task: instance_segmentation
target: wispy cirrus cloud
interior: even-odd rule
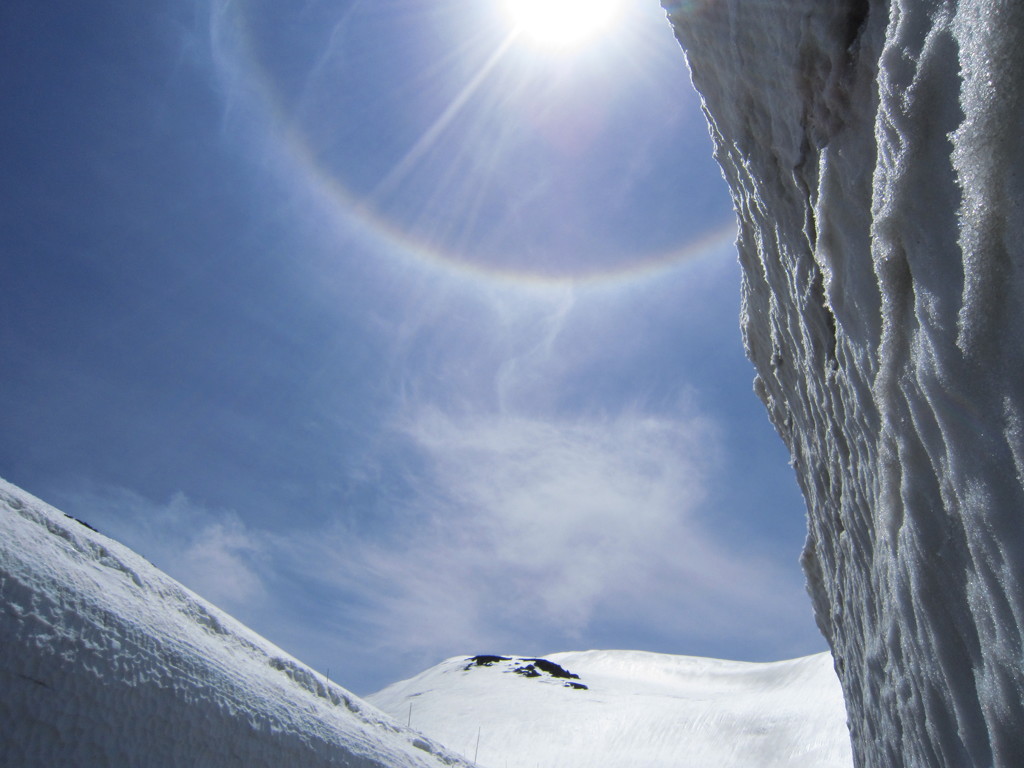
[[[705,474],[713,440],[711,425],[698,418],[676,419],[629,414],[585,419],[555,420],[505,414],[451,417],[435,409],[427,409],[408,425],[410,437],[428,457],[434,493],[450,511],[431,530],[441,563],[458,558],[475,577],[466,580],[483,593],[481,603],[494,606],[514,625],[540,622],[559,632],[574,635],[582,631],[598,611],[651,586],[651,562],[658,559],[662,542],[685,536],[687,523],[704,495]]]
[[[430,406],[412,415],[400,428],[421,459],[408,481],[410,499],[389,534],[366,539],[339,528],[312,541],[296,538],[282,544],[318,563],[310,578],[323,580],[336,595],[361,593],[361,608],[337,607],[345,622],[357,621],[380,648],[415,647],[438,656],[482,648],[557,646],[583,637],[594,624],[632,623],[634,629],[687,634],[743,628],[755,615],[768,622],[788,613],[786,577],[748,552],[735,550],[710,533],[711,512],[706,506],[708,484],[716,480],[717,445],[715,424],[698,414],[654,415],[634,412],[559,420],[504,413],[451,413]]]

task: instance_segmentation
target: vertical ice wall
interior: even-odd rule
[[[747,349],[757,371],[755,387],[790,452],[808,505],[809,533],[803,559],[817,619],[832,648],[845,692],[856,761],[861,766],[1024,766],[1024,306],[1024,3],[1014,0],[663,0],[703,100],[717,156],[732,190],[739,221],[739,254],[744,272],[742,321]]]

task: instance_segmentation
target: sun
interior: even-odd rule
[[[504,0],[505,7],[517,31],[535,43],[551,48],[565,48],[574,47],[597,36],[610,25],[621,0]]]

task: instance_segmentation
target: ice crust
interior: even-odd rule
[[[841,691],[828,653],[789,661],[758,664],[634,651],[586,651],[554,654],[544,657],[578,676],[571,680],[542,674],[531,678],[515,672],[528,660],[514,658],[479,666],[466,657],[456,657],[367,698],[371,703],[468,757],[477,756],[480,768],[535,768],[539,765],[572,768],[851,768],[852,762]]]
[[[261,638],[125,548],[0,479],[0,764],[22,768],[65,766],[159,768],[338,766],[349,768],[429,768],[470,765],[431,740],[402,726]]]
[[[755,389],[788,448],[807,503],[809,532],[803,562],[819,626],[830,643],[845,694],[856,765],[880,767],[1024,766],[1024,516],[1024,356],[1022,352],[1024,205],[1024,4],[1014,0],[846,0],[664,0],[704,106],[718,161],[731,188],[739,222],[738,251],[744,274],[742,324],[747,351],[756,368]]]

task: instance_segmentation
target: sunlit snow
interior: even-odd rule
[[[476,757],[481,768],[531,768],[550,765],[569,768],[849,768],[852,764],[842,696],[828,653],[777,663],[758,664],[633,651],[588,651],[547,655],[543,660],[499,657],[453,658],[409,680],[394,684],[367,700],[469,758]]]
[[[739,255],[744,271],[742,319],[747,350],[757,369],[756,389],[790,451],[809,509],[809,535],[803,559],[819,625],[832,647],[844,689],[858,766],[1024,766],[1024,425],[1024,351],[1019,334],[1024,293],[1024,146],[1020,140],[1024,117],[1024,3],[989,0],[930,2],[859,0],[844,2],[665,1],[705,105],[718,160],[731,187],[740,225]]]

